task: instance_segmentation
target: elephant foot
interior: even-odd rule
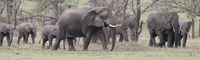
[[[10,47],[12,45],[7,45]]]
[[[53,50],[51,51],[56,51],[57,49],[58,48],[53,46],[51,49]]]
[[[45,49],[44,45],[43,47],[42,45],[41,49]]]
[[[47,46],[47,49],[51,48],[49,47],[51,46]]]
[[[104,49],[104,51],[110,51],[108,49]]]
[[[73,48],[70,48],[67,50],[72,51],[77,51]]]
[[[88,49],[83,49],[83,51],[88,51]]]
[[[57,49],[56,48],[52,48],[52,51],[56,51]]]
[[[35,40],[34,42],[31,43],[34,44],[35,44]]]

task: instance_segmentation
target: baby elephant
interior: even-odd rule
[[[41,32],[42,44],[42,49],[45,49],[45,45],[46,41],[49,41],[49,46],[47,46],[47,50],[48,49],[52,46],[52,42],[53,38],[57,38],[58,28],[58,26],[54,25],[46,25],[42,28]],[[63,41],[63,46],[65,50],[65,40],[66,42],[65,38]]]
[[[37,31],[37,26],[33,23],[24,22],[20,24],[18,28],[18,34],[19,32],[18,39],[17,43],[19,44],[20,42],[20,40],[23,36],[24,41],[23,39],[23,43],[27,44],[28,42],[28,37],[30,33],[32,39],[32,43],[35,43],[35,39]]]
[[[0,45],[1,47],[3,43],[3,39],[6,35],[7,39],[7,43],[9,43],[6,45],[10,46],[12,42],[13,34],[13,29],[12,25],[5,23],[0,23]]]

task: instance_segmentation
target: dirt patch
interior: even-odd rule
[[[144,45],[144,44],[135,43],[133,42],[120,42],[122,43],[117,43],[115,47],[115,50],[118,51],[151,51],[156,50],[151,47],[145,46]]]

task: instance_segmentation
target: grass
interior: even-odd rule
[[[102,45],[100,44],[90,44],[88,49],[90,50],[88,51],[82,51],[82,47],[83,45],[80,41],[78,45],[75,45],[75,47],[77,51],[71,51],[63,50],[62,48],[56,51],[54,51],[47,49],[41,49],[41,43],[37,43],[40,39],[40,29],[42,24],[38,23],[37,22],[38,28],[39,26],[35,44],[31,44],[30,45],[31,41],[29,37],[29,44],[22,44],[22,38],[20,44],[17,44],[17,35],[13,37],[13,42],[11,47],[6,46],[7,44],[5,37],[4,39],[3,46],[0,47],[0,60],[4,59],[5,60],[68,60],[66,59],[71,60],[199,60],[200,56],[200,45],[199,47],[200,41],[200,37],[197,37],[193,39],[189,38],[188,39],[186,48],[178,47],[180,48],[175,48],[155,47],[148,47],[149,35],[148,30],[147,32],[146,24],[143,25],[143,29],[139,37],[138,43],[130,42],[124,42],[120,43],[118,42],[116,43],[114,51],[102,51]],[[32,6],[35,4],[32,2],[28,2],[23,4],[27,4],[22,7],[23,8],[27,10],[32,8],[27,6]],[[147,13],[143,14],[141,20],[146,21],[149,12],[145,12]],[[185,15],[186,14],[181,13],[179,14],[181,18],[188,20]],[[198,26],[196,22],[195,26],[195,30],[197,33],[197,28]],[[88,1],[85,0],[80,3],[83,4]],[[111,45],[109,43],[108,47],[110,50]],[[48,42],[45,44],[48,45]]]
[[[101,44],[90,44],[89,49],[89,51],[81,51],[82,49],[82,44],[81,46],[77,45],[75,45],[75,49],[76,47],[77,51],[71,51],[63,50],[62,47],[57,51],[52,51],[48,49],[40,49],[41,45],[42,44],[37,43],[39,40],[39,36],[37,36],[36,40],[36,44],[30,44],[31,42],[29,39],[29,44],[16,44],[16,41],[17,37],[14,37],[14,39],[13,43],[11,47],[6,46],[6,42],[4,38],[4,43],[2,47],[0,47],[0,59],[13,60],[54,60],[62,60],[66,59],[75,60],[81,60],[79,59],[86,60],[114,60],[112,59],[119,60],[131,60],[135,59],[140,60],[161,60],[159,59],[168,60],[198,60],[198,59],[200,56],[200,46],[198,46],[200,43],[199,38],[191,39],[189,37],[189,39],[187,43],[187,47],[185,48],[180,47],[176,49],[177,48],[166,48],[152,47],[148,47],[148,41],[141,38],[146,38],[144,37],[140,37],[140,41],[139,39],[138,43],[128,42],[116,43],[116,45],[114,51],[102,51],[102,47]],[[110,45],[107,46],[110,48]],[[45,44],[48,45],[48,43]],[[22,43],[21,41],[20,43]]]

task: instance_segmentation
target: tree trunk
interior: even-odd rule
[[[136,13],[136,21],[134,21],[135,25],[134,23],[134,35],[132,41],[133,41],[137,42],[138,40],[139,34],[138,30],[139,32],[139,24],[141,13],[141,11],[140,0],[137,0],[136,8],[137,6]]]
[[[198,20],[199,22],[199,30],[197,31],[199,31],[198,35],[200,38],[200,20]]]
[[[13,5],[12,7],[13,0],[7,0],[7,13],[8,23],[11,24],[11,19],[10,19],[12,16],[12,9]]]
[[[195,33],[194,28],[195,23],[194,22],[194,18],[192,18],[192,38],[193,40],[195,34],[194,31]]]

